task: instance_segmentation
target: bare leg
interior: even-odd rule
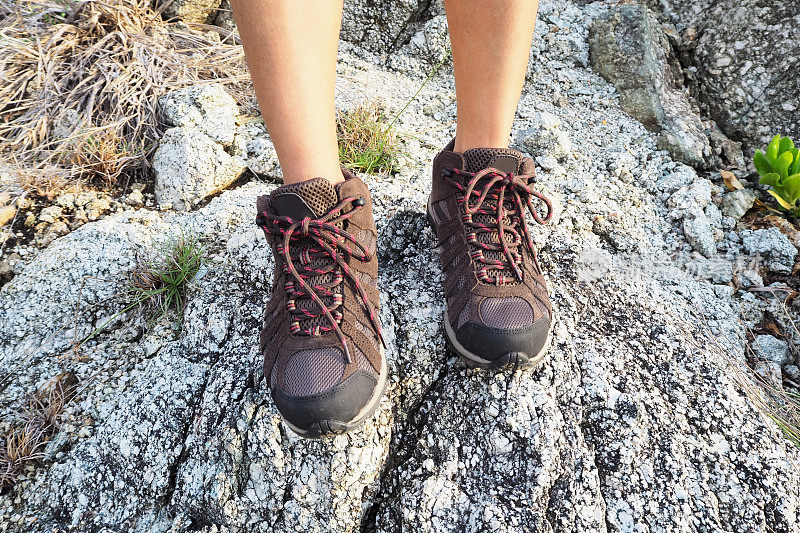
[[[539,0],[445,0],[446,11],[452,46],[457,99],[457,130],[454,151],[460,152],[472,148],[506,148],[525,77]]]
[[[342,1],[290,0],[231,0],[237,25],[241,36],[262,113],[282,167],[284,182],[288,184],[324,176],[334,182],[343,180],[339,164],[335,119],[334,88],[338,40],[342,14]]]

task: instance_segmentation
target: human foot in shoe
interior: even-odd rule
[[[432,191],[428,203],[428,220],[436,235],[445,279],[444,286],[446,298],[445,330],[452,347],[472,366],[483,368],[523,367],[534,366],[542,360],[549,344],[553,315],[547,288],[525,218],[525,209],[529,210],[537,223],[546,224],[552,216],[552,205],[548,199],[530,187],[534,177],[534,161],[515,150],[475,148],[461,153],[453,151],[454,141],[434,158]],[[534,208],[533,201],[542,202],[547,210],[542,215]]]
[[[265,311],[265,321],[261,336],[261,349],[264,356],[264,374],[269,381],[272,397],[287,424],[302,437],[315,437],[343,433],[359,425],[373,414],[385,389],[387,370],[380,333],[377,279],[376,232],[369,192],[363,181],[344,169],[345,181],[334,185],[324,177],[280,187],[268,195],[259,197],[257,224],[264,230],[275,257],[272,296]]]

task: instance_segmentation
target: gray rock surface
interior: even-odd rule
[[[715,257],[717,249],[714,229],[711,222],[703,212],[699,212],[694,215],[685,217],[682,225],[685,236],[693,248],[707,258]]]
[[[766,229],[752,230],[744,230],[740,232],[745,251],[752,255],[757,255],[768,261],[767,266],[771,271],[779,273],[791,273],[798,251],[788,238],[775,227]]]
[[[446,15],[442,14],[435,15],[422,25],[398,51],[398,53],[390,54],[387,59],[387,66],[393,69],[411,74],[430,69],[430,67],[436,65],[445,58],[450,50],[450,41]],[[448,64],[453,60],[447,59]]]
[[[738,279],[741,286],[746,288],[753,287],[763,287],[764,284],[762,276],[756,271],[758,270],[748,269],[743,271],[738,274]]]
[[[683,84],[683,72],[667,38],[655,17],[647,8],[634,4],[612,9],[602,18],[595,21],[590,30],[590,54],[592,65],[604,78],[613,83],[619,92],[622,108],[652,131],[659,132],[659,148],[667,150],[678,160],[695,167],[704,168],[713,165],[711,147],[702,122],[693,108]]]
[[[237,103],[220,84],[204,84],[172,91],[160,99],[159,104],[166,125],[174,127],[164,133],[153,159],[153,168],[155,175],[155,196],[159,205],[188,210],[209,196],[227,187],[240,177],[247,168],[263,176],[271,175],[278,168],[277,157],[264,125],[254,122],[237,125],[239,110]]]
[[[380,289],[390,371],[389,389],[376,417],[351,434],[322,441],[303,441],[284,427],[264,385],[256,338],[274,264],[262,236],[252,225],[255,198],[276,186],[255,180],[223,193],[190,213],[134,209],[92,222],[52,243],[0,290],[0,367],[14,374],[0,394],[3,413],[21,408],[28,393],[68,366],[83,383],[79,396],[68,405],[53,452],[0,497],[0,522],[7,531],[311,531],[751,531],[799,531],[800,479],[798,451],[748,401],[731,365],[744,361],[745,333],[732,292],[691,276],[671,258],[691,248],[676,221],[685,218],[685,205],[668,206],[666,201],[682,187],[711,224],[711,192],[696,174],[658,150],[656,137],[621,110],[614,89],[586,67],[588,25],[602,5],[580,9],[565,1],[543,2],[536,34],[551,45],[535,49],[512,138],[534,126],[536,111],[557,117],[574,150],[552,168],[539,168],[537,188],[552,197],[557,211],[553,225],[533,228],[558,315],[549,359],[537,371],[496,374],[465,369],[446,351],[442,326],[441,273],[425,219],[430,157],[453,136],[454,90],[449,77],[435,76],[396,123],[408,155],[397,176],[365,177],[372,193],[379,230]],[[183,231],[204,235],[214,260],[192,285],[180,330],[163,321],[149,325],[129,311],[81,348],[80,359],[68,356],[74,338],[83,338],[125,306],[117,296],[139,253],[152,252],[152,242]],[[379,98],[390,116],[402,109],[424,79],[385,71],[345,52],[339,70],[337,102]],[[201,137],[225,150],[197,128],[180,128],[180,135]],[[586,262],[586,250],[598,251]]]
[[[251,172],[263,177],[278,177],[280,167],[276,152],[263,122],[251,122],[237,128],[231,152],[235,156],[243,160]]]
[[[188,210],[204,199],[228,186],[241,176],[247,167],[241,159],[229,155],[222,146],[200,131],[195,129],[179,127],[167,130],[161,140],[153,160],[153,168],[155,175],[155,196],[159,205]]]
[[[755,363],[754,368],[754,373],[758,376],[770,387],[778,389],[782,386],[782,374],[780,365],[774,362],[765,360],[760,360]]]
[[[716,284],[726,284],[731,282],[733,278],[733,266],[731,262],[720,258],[714,259],[698,259],[691,261],[686,264],[686,270],[702,279],[706,279]]]
[[[756,355],[763,359],[777,364],[782,367],[792,361],[791,360],[788,343],[785,341],[778,339],[771,335],[757,335],[753,341],[752,345]]]
[[[159,104],[165,123],[169,126],[196,129],[205,134],[214,141],[227,147],[233,142],[236,131],[236,119],[239,110],[236,102],[220,84],[204,84],[196,86],[184,88],[173,91],[160,99]]]
[[[413,35],[423,28],[426,22],[435,16],[444,14],[443,5],[440,0],[426,0],[422,2],[411,0],[397,0],[390,2],[370,0],[359,0],[345,3],[340,37],[344,40],[356,45],[360,55],[364,52],[379,54],[385,58],[410,41]]]
[[[757,193],[751,189],[738,189],[733,191],[729,192],[724,195],[721,208],[724,215],[730,217],[738,222],[744,215],[753,206],[755,201],[759,197]]]
[[[800,26],[796,23],[800,14],[800,2],[771,3],[760,0],[659,0],[657,9],[662,9],[678,28],[691,68],[699,97],[711,116],[728,136],[745,142],[749,154],[755,148],[764,146],[771,137],[778,133],[800,139],[800,78],[793,74],[800,51]]]
[[[698,176],[694,169],[688,166],[681,164],[659,178],[654,184],[654,188],[660,192],[671,194],[678,190],[691,185],[698,180]],[[705,192],[699,189],[696,194],[701,196],[701,201],[705,201]],[[696,186],[705,189],[707,186],[705,181],[701,182],[703,183]],[[708,194],[710,200],[710,195],[714,188],[709,188]],[[674,203],[677,204],[677,197]]]
[[[705,178],[698,178],[693,171],[687,172],[685,167],[680,167],[678,171],[655,183],[655,187],[669,194],[666,204],[671,210],[669,216],[674,219],[682,219],[681,227],[686,238],[692,248],[707,258],[711,258],[717,255],[717,243],[722,237],[722,217],[720,211],[712,201],[712,195],[716,194],[718,189],[711,181]],[[690,182],[670,194],[670,190],[686,181]]]
[[[712,195],[716,192],[717,188],[711,181],[705,178],[699,178],[689,184],[682,187],[672,194],[667,202],[668,206],[675,209],[674,213],[684,213],[692,211],[701,211],[711,203],[712,199]]]
[[[230,0],[222,0],[220,3],[213,21],[214,25],[218,26],[229,31],[235,31],[236,27],[231,4],[230,5]]]
[[[532,126],[521,134],[521,143],[524,150],[537,156],[548,155],[562,161],[572,152],[572,145],[568,135],[564,132],[559,119],[554,114],[537,112],[532,115]]]

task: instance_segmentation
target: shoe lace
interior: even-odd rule
[[[467,232],[467,241],[470,246],[470,256],[479,265],[477,276],[483,282],[493,284],[505,284],[523,280],[522,257],[519,248],[525,241],[533,256],[534,262],[538,265],[537,253],[525,217],[525,208],[529,210],[535,222],[544,225],[552,219],[553,209],[551,200],[527,185],[535,179],[534,175],[505,173],[491,167],[475,173],[454,169],[445,169],[442,174],[444,179],[461,192],[458,200],[463,206],[462,220]],[[532,198],[536,198],[546,206],[544,216],[534,208]],[[513,276],[506,275],[508,271],[513,272]]]
[[[290,317],[290,329],[293,334],[315,336],[331,331],[335,332],[342,345],[347,361],[352,362],[346,339],[340,326],[344,314],[340,309],[343,302],[342,294],[337,290],[345,279],[352,281],[370,320],[371,325],[385,347],[384,341],[376,314],[358,278],[348,265],[347,260],[350,256],[361,262],[368,262],[373,258],[368,250],[351,234],[342,228],[342,223],[353,215],[366,204],[363,198],[347,197],[321,217],[297,219],[273,214],[265,211],[258,214],[256,223],[266,233],[277,237],[277,253],[283,257],[283,270],[288,279],[284,286],[287,296],[287,307]],[[304,299],[310,299],[317,307],[309,309],[299,303]],[[318,323],[321,318],[326,319],[328,325]],[[353,208],[346,212],[342,212],[347,205]]]

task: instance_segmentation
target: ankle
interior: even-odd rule
[[[482,148],[496,148],[505,149],[509,147],[508,138],[476,137],[466,136],[460,137],[456,136],[453,152],[462,153],[469,149]]]
[[[334,184],[344,181],[344,176],[340,167],[338,165],[335,167],[321,167],[305,169],[283,169],[283,181],[285,185],[294,184],[317,178],[322,177]]]

